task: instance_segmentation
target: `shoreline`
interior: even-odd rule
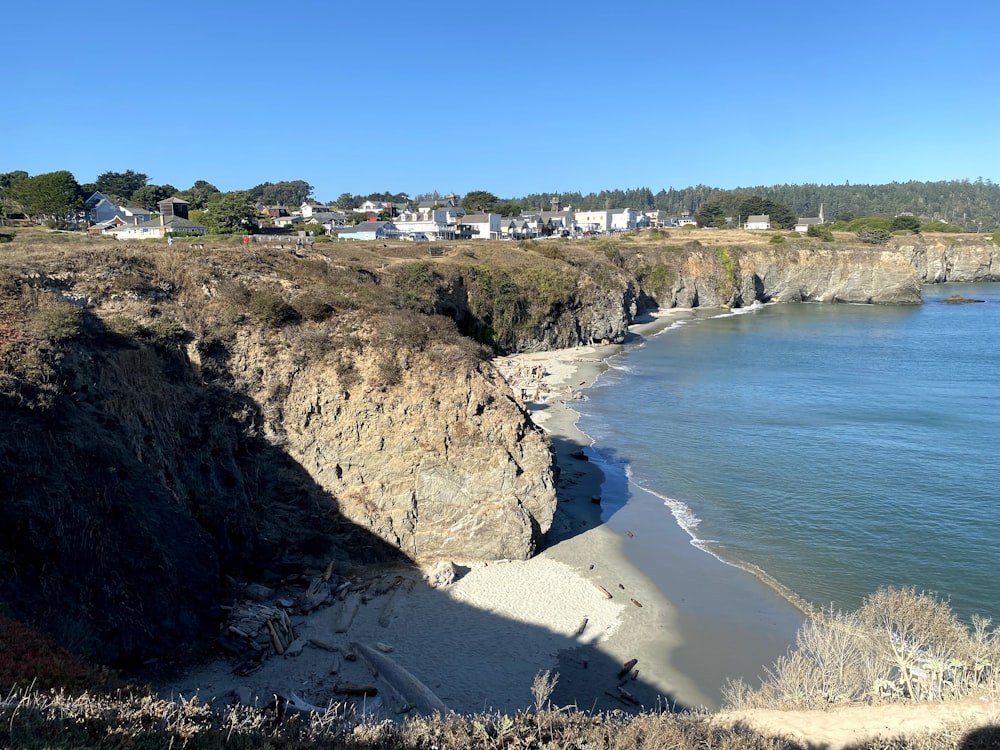
[[[640,655],[649,685],[680,706],[719,709],[725,680],[741,678],[751,684],[794,643],[796,633],[806,617],[799,607],[750,571],[730,563],[693,543],[693,537],[679,524],[663,500],[609,471],[600,458],[599,447],[576,425],[580,415],[572,406],[608,367],[607,360],[670,326],[690,311],[660,313],[632,327],[625,344],[597,345],[503,358],[499,367],[514,372],[545,372],[539,387],[523,389],[543,396],[539,401],[525,403],[533,418],[552,438],[558,464],[563,472],[558,485],[559,505],[547,545],[538,555],[566,562],[597,582],[602,578],[595,563],[585,563],[585,558],[601,558],[600,568],[632,581],[628,588],[641,592],[642,609],[628,612],[619,630],[610,638],[606,649],[618,659],[629,649]],[[573,527],[592,526],[584,535],[571,535]],[[574,667],[568,656],[559,660],[561,668]],[[582,449],[589,459],[585,462],[573,457]],[[601,497],[601,506],[588,503],[587,497]]]

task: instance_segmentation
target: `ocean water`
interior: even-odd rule
[[[923,306],[775,304],[735,312],[691,311],[609,361],[610,367],[579,403],[579,427],[593,439],[592,456],[610,476],[625,476],[647,493],[624,493],[630,501],[661,504],[706,552],[768,578],[792,595],[818,606],[852,610],[880,586],[911,586],[946,597],[961,618],[975,614],[1000,619],[1000,284],[951,284],[925,287]],[[955,293],[987,302],[949,306],[939,300]],[[615,499],[605,497],[606,516],[616,513]]]

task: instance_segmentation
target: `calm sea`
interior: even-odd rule
[[[775,304],[732,313],[693,311],[610,361],[611,367],[579,403],[581,429],[593,438],[595,459],[649,492],[634,494],[629,502],[661,502],[702,548],[720,558],[759,572],[812,604],[852,610],[880,586],[911,586],[947,597],[962,618],[977,614],[1000,619],[1000,284],[953,284],[924,287],[924,305],[906,307],[821,304]],[[939,301],[955,293],[987,302],[952,306]]]

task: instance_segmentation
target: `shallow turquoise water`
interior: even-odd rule
[[[595,458],[657,496],[691,534],[695,543],[724,559],[761,570],[799,596],[817,605],[851,609],[882,585],[911,586],[945,595],[963,618],[977,613],[1000,620],[1000,445],[1000,284],[925,286],[925,305],[901,307],[812,304],[773,305],[733,314],[697,311],[610,361],[612,368],[585,394],[579,426],[594,439]],[[987,300],[985,304],[945,305],[938,300],[955,293]],[[639,493],[630,502],[650,502],[650,495]]]

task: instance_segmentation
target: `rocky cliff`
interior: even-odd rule
[[[202,251],[153,245],[16,243],[0,264],[0,497],[0,605],[54,633],[63,643],[108,659],[141,658],[211,634],[234,581],[299,575],[333,560],[344,564],[407,560],[524,558],[540,548],[555,512],[555,468],[548,442],[489,362],[491,351],[526,351],[623,340],[636,315],[653,307],[747,305],[757,300],[918,303],[921,281],[996,279],[995,247],[988,241],[928,242],[875,249],[803,241],[798,246],[674,245],[654,236],[582,243],[472,243],[431,262],[412,246],[381,249],[335,245],[298,256],[270,249],[252,252],[221,240]]]
[[[978,235],[970,237],[939,238],[923,241],[918,244],[902,244],[899,251],[910,254],[912,264],[922,280],[929,283],[987,281],[1000,281],[1000,251],[990,239]]]

